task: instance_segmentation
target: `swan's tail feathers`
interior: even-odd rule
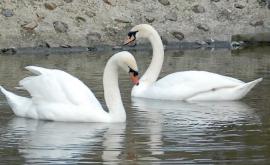
[[[36,75],[40,75],[43,74],[48,73],[49,69],[44,68],[35,66],[26,66],[25,69],[31,72]]]
[[[240,99],[244,97],[253,87],[263,80],[263,78],[259,78],[257,79],[252,81],[239,86],[238,86],[236,90],[237,90],[239,95],[238,94],[238,99]]]
[[[1,86],[0,85],[0,89],[2,93],[3,93],[6,98],[8,103],[12,110],[15,114],[15,115],[25,117],[26,114],[30,107],[32,103],[31,99],[25,97],[19,96],[13,93],[8,91]]]

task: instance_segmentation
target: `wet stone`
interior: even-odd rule
[[[6,17],[12,17],[14,14],[13,10],[9,9],[2,9],[2,15],[4,15]]]
[[[184,34],[181,32],[176,31],[172,32],[172,35],[177,39],[180,41],[184,39]]]
[[[158,0],[158,2],[165,6],[171,5],[169,4],[171,3],[167,0]]]
[[[205,8],[203,6],[199,5],[196,5],[192,7],[192,11],[195,13],[204,13],[205,12]]]
[[[51,10],[53,10],[58,6],[54,3],[45,3],[44,5],[46,9]]]
[[[61,33],[66,33],[68,30],[68,25],[65,23],[60,21],[57,21],[53,22],[53,25],[56,32]]]

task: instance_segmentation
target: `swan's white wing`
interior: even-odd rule
[[[90,89],[82,82],[78,79],[71,75],[63,71],[59,70],[51,69],[47,69],[33,66],[29,66],[25,68],[38,76],[33,76],[27,77],[20,81],[19,85],[26,89],[31,95],[33,99],[33,102],[41,102],[60,103],[77,105],[88,106],[89,108],[102,109],[102,107]]]
[[[205,92],[214,91],[222,89],[231,88],[244,84],[245,83],[241,81],[233,78],[212,73],[204,71],[186,71],[182,72],[177,72],[166,76],[155,83],[146,91],[146,95],[149,94],[153,95],[153,94],[158,96],[162,99],[171,98],[169,99],[184,100],[194,96]]]

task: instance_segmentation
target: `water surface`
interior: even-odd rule
[[[115,124],[85,123],[75,123],[40,121],[15,117],[8,106],[4,97],[0,95],[0,163],[5,164],[76,164],[104,162],[108,164],[145,163],[153,162],[163,164],[173,163],[196,164],[225,164],[229,163],[256,164],[267,164],[270,160],[270,79],[269,75],[270,63],[270,48],[261,48],[232,52],[225,50],[219,50],[167,51],[161,75],[160,77],[176,71],[193,70],[205,70],[237,78],[247,82],[263,76],[263,81],[257,86],[241,101],[225,102],[197,102],[165,101],[146,99],[130,99],[130,91],[132,86],[126,73],[121,73],[120,80],[120,87],[127,114],[127,122]],[[105,64],[112,52],[99,53],[39,55],[24,55],[0,56],[0,84],[7,88],[21,95],[27,96],[27,92],[15,90],[13,87],[17,86],[18,81],[29,74],[23,67],[30,65],[36,65],[49,68],[57,68],[66,71],[82,80],[95,94],[105,108],[102,83],[102,75]],[[145,71],[151,59],[151,52],[136,51],[131,53],[135,55],[141,74]]]

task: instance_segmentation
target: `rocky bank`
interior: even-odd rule
[[[64,47],[75,46],[92,47],[96,45],[120,45],[130,28],[136,24],[147,23],[153,25],[159,32],[165,44],[169,42],[193,42],[202,43],[211,39],[222,41],[230,41],[232,35],[238,34],[259,33],[270,33],[270,0],[26,0],[2,0],[0,3],[0,48],[15,47]]]

